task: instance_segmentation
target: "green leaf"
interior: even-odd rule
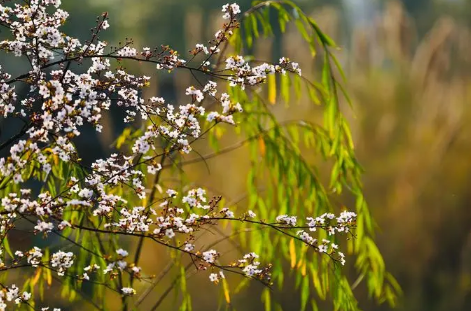
[[[314,19],[310,18],[308,18],[308,20],[310,24],[318,36],[320,43],[327,46],[332,47],[336,47],[336,45],[334,41],[328,36],[323,32],[321,30],[318,26]]]
[[[265,307],[265,311],[271,311],[271,294],[269,289],[267,288],[265,288],[262,293],[262,302],[264,303]]]
[[[15,258],[11,250],[8,239],[5,235],[5,237],[3,239],[2,243],[5,250],[11,258]]]
[[[280,84],[281,94],[283,99],[287,106],[289,105],[290,97],[290,91],[291,83],[290,76],[287,74],[283,74],[285,75],[281,75],[280,80]]]
[[[308,42],[312,41],[311,40],[310,36],[307,31],[304,24],[301,19],[296,19],[295,22],[295,24],[298,30],[304,39]]]
[[[257,19],[255,15],[251,14],[249,17],[249,19],[251,23],[252,27],[252,31],[256,39],[257,38],[259,37],[258,24]]]
[[[249,19],[245,19],[243,22],[244,28],[244,32],[245,38],[247,45],[248,48],[251,48],[253,43],[252,30],[252,25]],[[251,14],[250,16],[252,16]]]
[[[309,296],[309,279],[306,277],[304,277],[302,282],[301,289],[301,311],[307,310],[306,309],[306,308]]]
[[[131,128],[125,128],[122,133],[118,138],[116,141],[116,148],[118,149],[122,148],[121,147],[130,136],[131,132]]]

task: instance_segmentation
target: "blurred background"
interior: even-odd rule
[[[354,135],[359,159],[365,169],[364,179],[366,196],[379,227],[378,242],[388,268],[398,280],[404,291],[398,310],[436,311],[447,310],[471,310],[471,54],[471,0],[318,0],[294,0],[317,20],[322,29],[338,43],[341,49],[337,54],[346,70],[348,81],[347,88],[354,102],[353,110],[345,106]],[[155,46],[167,44],[184,54],[197,43],[207,41],[220,26],[220,7],[226,1],[212,0],[85,0],[81,1],[63,0],[63,7],[72,14],[65,32],[81,38],[87,38],[96,16],[105,11],[109,11],[111,26],[104,39],[116,42],[127,37],[133,38],[137,46]],[[302,40],[293,28],[281,39],[259,41],[254,51],[261,59],[270,60],[284,54],[301,63],[304,73],[315,73],[309,50],[300,48]],[[182,88],[192,84],[191,76],[178,73],[156,77],[158,81],[149,91],[177,102]],[[245,181],[235,166],[225,171],[225,178],[241,185],[235,187],[227,186],[217,177],[206,178],[208,188],[215,183],[232,197],[243,191]],[[234,303],[242,310],[261,310],[258,287],[253,291],[241,293]],[[208,293],[218,293],[203,276],[208,295],[194,296],[195,310],[216,309],[209,301],[215,298]],[[107,121],[114,132],[106,132],[101,139],[103,150],[110,145],[120,128],[112,125],[121,121],[109,116]],[[290,106],[290,116],[310,118],[315,109],[302,104]],[[165,259],[153,255],[143,261],[144,269],[151,267],[156,273],[164,267]],[[365,310],[389,310],[387,306],[371,303],[360,290],[361,307]],[[291,293],[287,290],[281,293],[285,310],[296,310],[296,302],[290,307]],[[143,74],[153,75],[153,68],[137,68]],[[214,176],[223,162],[212,162]],[[250,6],[250,1],[238,0],[244,10]],[[197,289],[199,282],[189,280],[190,289]]]
[[[316,18],[322,29],[337,41],[342,50],[337,54],[345,68],[348,80],[347,87],[354,101],[354,110],[345,107],[354,133],[359,159],[365,169],[364,177],[366,197],[380,228],[378,242],[388,268],[396,276],[404,291],[398,310],[436,311],[443,310],[471,310],[471,83],[471,1],[467,0],[344,0],[326,1],[296,0],[297,4]],[[111,12],[109,40],[115,42],[131,36],[138,46],[154,46],[168,43],[183,54],[197,43],[206,41],[220,25],[220,7],[226,1],[204,0],[180,0],[176,1],[150,0],[106,0],[72,1],[62,1],[72,16],[67,26],[72,34],[83,38],[94,24],[95,17],[103,11]],[[281,40],[264,40],[254,48],[261,58],[269,60],[283,54],[301,63],[304,73],[314,66],[307,49],[299,49],[301,40],[295,29]],[[179,90],[191,84],[191,77],[184,74],[160,76],[152,91],[174,100],[178,100]],[[248,293],[239,295],[238,305],[248,310],[261,308],[259,296],[252,297]],[[300,104],[291,106],[292,115],[306,116],[311,107]],[[361,305],[364,310],[388,310],[387,306],[379,306],[362,298]],[[245,176],[237,177],[238,170],[229,170],[234,181],[239,179],[243,186]],[[238,0],[243,9],[249,8],[250,1]],[[206,304],[196,299],[195,309]],[[113,138],[110,133],[108,140],[103,142],[107,146]],[[156,263],[152,260],[146,260],[150,266]],[[287,302],[291,293],[285,292]],[[283,304],[290,311],[289,304]]]

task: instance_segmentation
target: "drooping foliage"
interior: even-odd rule
[[[269,288],[274,285],[283,288],[287,264],[295,276],[302,311],[310,304],[315,310],[320,300],[332,301],[334,310],[359,310],[353,290],[359,283],[365,282],[371,297],[394,304],[399,287],[385,269],[383,260],[373,240],[375,227],[362,193],[360,178],[361,169],[356,160],[350,130],[340,108],[340,99],[348,100],[340,66],[334,55],[335,43],[296,5],[289,1],[257,2],[243,14],[237,4],[223,6],[224,25],[207,44],[197,44],[187,59],[167,46],[136,49],[131,39],[111,49],[99,36],[109,26],[107,12],[99,17],[88,41],[82,42],[59,31],[69,14],[60,8],[60,0],[32,0],[19,3],[5,0],[0,2],[0,23],[12,36],[0,42],[0,51],[28,60],[30,70],[15,77],[1,70],[1,110],[5,122],[21,125],[16,134],[1,142],[0,147],[4,154],[0,161],[2,207],[2,252],[0,310],[16,305],[20,309],[42,309],[44,297],[49,304],[73,308],[73,301],[86,302],[89,308],[108,311],[110,292],[120,298],[122,310],[142,310],[145,302],[152,300],[150,310],[158,310],[173,289],[181,310],[191,310],[193,293],[187,289],[187,276],[195,271],[208,274],[210,281],[220,285],[224,303],[230,306],[232,293],[239,291],[252,280],[267,286],[262,295],[267,311],[279,307]],[[199,183],[184,176],[185,165],[207,160],[246,146],[250,163],[247,181],[247,204],[243,207],[218,195],[217,191],[193,186]],[[285,31],[287,23],[294,23],[314,56],[322,59],[320,78],[312,80],[302,74],[299,64],[283,57],[276,63],[256,61],[250,55],[251,47],[259,37],[273,35],[273,26]],[[86,151],[76,147],[74,141],[88,125],[100,133],[103,129],[102,114],[115,109],[123,110],[128,125],[110,150],[111,156],[86,164],[80,158]],[[150,77],[130,73],[125,66],[136,62],[153,66],[160,71],[190,71],[195,82],[186,89],[187,102],[171,104],[157,95],[145,98],[142,91],[152,83]],[[273,110],[281,97],[287,106],[304,95],[311,104],[319,106],[323,122],[318,124],[301,120],[281,121]],[[161,251],[170,253],[169,264],[158,276],[150,275],[140,267],[141,258],[145,256],[144,243],[162,245]],[[216,247],[227,240],[239,241],[245,253],[237,258],[227,258]],[[343,267],[348,259],[344,252],[355,257],[356,281],[348,279]],[[155,299],[161,281],[170,271],[177,272],[174,281]],[[221,234],[221,238],[209,244],[200,242],[209,230]],[[192,146],[206,142],[213,153],[200,156]],[[239,142],[228,147],[222,146],[222,139],[232,132]],[[30,246],[14,242],[19,232],[30,235]],[[239,275],[239,285],[234,291],[226,279],[229,274]],[[47,299],[51,287],[59,289],[61,299]],[[356,200],[355,207],[343,206],[349,195]],[[172,176],[172,188],[163,182],[163,176]],[[219,228],[226,225],[234,234],[227,235]],[[17,285],[22,276],[27,276],[20,290]]]

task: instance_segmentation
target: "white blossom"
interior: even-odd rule
[[[123,295],[127,296],[131,296],[136,294],[136,291],[132,288],[128,287],[124,287],[120,290],[122,291]]]

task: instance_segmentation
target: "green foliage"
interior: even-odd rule
[[[356,235],[349,252],[357,256],[355,267],[360,278],[366,285],[371,296],[381,302],[386,301],[391,305],[395,304],[400,289],[393,277],[386,271],[382,257],[373,240],[375,227],[362,193],[360,178],[362,170],[355,157],[354,147],[349,127],[339,107],[340,95],[351,105],[351,101],[343,86],[345,75],[333,51],[337,47],[332,39],[322,32],[315,20],[305,15],[297,5],[290,1],[258,1],[253,3],[253,8],[245,13],[240,34],[234,37],[232,43],[237,53],[250,49],[259,35],[272,36],[274,27],[269,18],[273,9],[278,17],[279,29],[284,33],[288,22],[293,22],[310,48],[312,56],[321,57],[323,61],[320,84],[297,76],[284,76],[276,85],[274,80],[268,80],[267,99],[255,92],[232,91],[231,95],[246,107],[246,112],[240,124],[242,135],[253,139],[248,140],[252,165],[247,182],[250,201],[248,208],[257,211],[265,218],[285,213],[293,213],[303,216],[310,216],[344,208],[343,204],[336,203],[344,188],[355,197],[358,216]],[[288,260],[291,252],[291,268],[296,270],[296,285],[300,292],[301,307],[303,311],[310,300],[316,309],[315,300],[332,299],[335,310],[357,310],[358,306],[354,295],[351,283],[331,262],[316,259],[317,255],[305,254],[303,246],[291,244],[287,236],[251,235],[253,249],[274,259],[282,253]],[[296,99],[300,98],[302,82],[312,104],[322,106],[323,124],[315,124],[302,121],[280,122],[269,107],[277,98],[275,90],[280,93],[284,102],[288,105],[291,99],[292,84],[296,84]],[[325,174],[321,174],[313,159],[316,153],[332,165],[328,188],[322,181]],[[278,269],[273,272],[276,279],[283,280],[283,270]],[[265,306],[270,305],[270,296],[264,291]],[[296,251],[286,251],[285,245],[293,245]],[[263,187],[271,190],[264,195],[258,190]],[[273,251],[272,244],[280,247],[281,251]],[[313,296],[310,280],[318,297]],[[301,264],[295,265],[297,255]],[[311,277],[306,279],[306,269]],[[336,78],[337,74],[342,78],[341,82]]]
[[[283,290],[286,282],[293,281],[298,292],[300,310],[318,310],[318,304],[325,300],[330,301],[334,310],[360,310],[353,291],[360,283],[365,283],[370,295],[380,302],[386,301],[393,306],[401,288],[386,270],[384,262],[374,240],[375,225],[363,196],[361,180],[362,170],[356,159],[351,133],[340,107],[340,97],[352,103],[344,88],[345,76],[333,50],[337,48],[332,39],[322,32],[315,20],[307,16],[293,1],[255,1],[251,9],[244,14],[240,29],[235,33],[230,42],[236,53],[249,51],[260,37],[273,36],[275,26],[283,33],[292,22],[309,47],[312,56],[322,60],[321,81],[311,81],[303,77],[287,74],[278,80],[271,75],[266,84],[266,93],[232,87],[227,90],[234,101],[242,104],[244,112],[234,133],[244,142],[251,165],[246,180],[248,204],[245,209],[253,210],[263,219],[272,219],[281,214],[294,214],[304,218],[349,208],[342,203],[353,197],[358,216],[355,237],[350,243],[349,253],[356,256],[354,283],[343,273],[344,269],[325,256],[320,256],[294,240],[292,236],[270,233],[264,230],[256,230],[235,236],[244,247],[263,255],[264,260],[274,263],[273,277],[278,290]],[[56,238],[72,243],[78,250],[72,275],[79,275],[85,267],[94,263],[106,266],[105,258],[117,249],[117,238],[94,232],[66,229]],[[60,295],[71,301],[87,301],[98,309],[106,306],[105,276],[100,274],[90,286],[91,297],[87,297],[83,284],[68,277],[63,280]],[[305,93],[311,105],[322,107],[322,124],[305,120],[281,121],[272,108],[282,100],[288,113],[292,100],[299,100]],[[45,181],[43,190],[55,196],[68,189],[71,175],[81,179],[84,169],[78,160],[74,165],[64,163],[56,157],[52,172]],[[174,273],[175,300],[181,311],[192,311],[192,298],[187,282],[188,271],[187,264],[175,250],[169,250]],[[51,270],[38,268],[34,277],[25,281],[23,288],[42,297],[46,286],[51,286]],[[99,228],[101,224],[88,215],[77,210],[65,215],[79,227]],[[115,142],[116,149],[127,150],[143,130],[134,131],[127,127]],[[230,289],[230,283],[224,279],[221,288],[221,304],[231,305],[231,294],[236,294],[250,283],[244,280],[234,289]],[[268,287],[260,294],[266,311],[283,309]],[[208,128],[208,144],[217,153],[222,153],[219,138],[222,130]],[[172,159],[173,172],[178,172],[185,159],[175,155]],[[11,192],[20,192],[12,185],[2,181],[2,197]],[[129,282],[119,275],[111,289],[118,291]],[[241,232],[247,229],[247,223],[232,223],[231,231]],[[28,173],[43,181],[45,177],[39,169],[32,167]],[[13,257],[6,237],[2,244],[6,254]],[[115,191],[120,195],[126,194],[126,189],[122,188]],[[278,18],[275,25],[270,18],[274,15]],[[330,238],[322,232],[318,238]],[[129,202],[138,201],[130,195]],[[283,267],[283,262],[289,263],[289,267]]]

